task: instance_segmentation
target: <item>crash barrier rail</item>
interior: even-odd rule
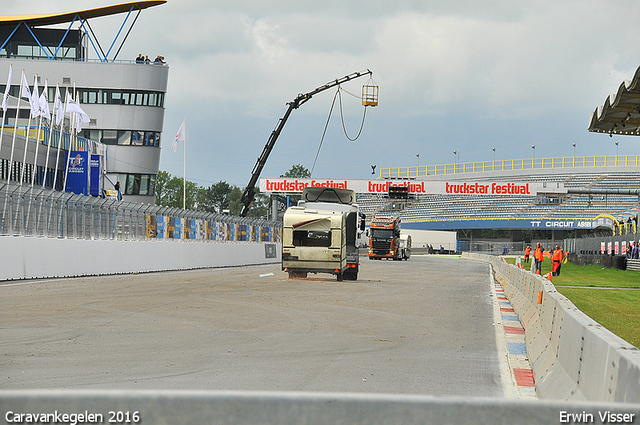
[[[120,201],[113,197],[105,198],[79,195],[26,185],[22,186],[13,184],[0,183],[0,236],[29,236],[76,239],[137,240],[192,240],[210,242],[225,242],[230,241],[245,242],[278,242],[280,237],[280,223],[252,218],[243,218],[220,214],[214,214],[146,204]]]
[[[567,298],[558,293],[552,283],[535,274],[507,263],[498,257],[472,253],[463,253],[463,258],[473,259],[491,263],[496,279],[502,286],[525,330],[527,353],[533,367],[536,389],[539,397],[553,399],[640,403],[640,350],[615,335],[576,308]]]
[[[640,234],[620,235],[602,234],[588,235],[578,238],[564,239],[565,250],[581,255],[618,255],[627,256],[627,244],[632,245],[632,243],[638,244],[640,241]]]
[[[459,163],[391,168],[381,168],[379,178],[408,178],[433,175],[444,175],[468,173],[541,169],[554,169],[600,167],[640,167],[640,155],[613,155],[609,156],[560,157],[544,158],[536,158],[486,161]]]
[[[303,424],[324,425],[346,424],[355,425],[421,424],[538,425],[561,423],[635,423],[640,416],[640,405],[615,403],[541,400],[531,401],[513,399],[458,397],[440,397],[416,395],[358,394],[312,392],[304,393],[281,392],[213,391],[147,391],[47,390],[24,391],[0,391],[1,424],[35,422],[33,415],[48,415],[59,420],[36,421],[40,423],[105,423],[182,424],[202,424],[233,425],[244,424],[283,425]]]

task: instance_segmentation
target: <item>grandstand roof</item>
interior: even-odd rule
[[[8,15],[0,16],[0,26],[14,25],[24,21],[30,27],[45,26],[57,24],[73,22],[78,16],[82,19],[88,19],[129,12],[132,8],[135,10],[140,10],[166,3],[167,0],[157,0],[153,1],[142,1],[118,4],[96,8],[73,12],[24,15]]]
[[[608,96],[603,105],[597,107],[595,111],[592,113],[588,129],[588,131],[612,134],[633,135],[640,135],[640,66],[636,71],[632,79],[624,81],[620,86],[617,92]]]

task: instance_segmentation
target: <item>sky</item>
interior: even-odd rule
[[[625,80],[631,79],[640,64],[640,1],[557,0],[524,2],[513,0],[462,1],[382,0],[270,0],[169,0],[166,4],[143,10],[117,59],[132,60],[141,52],[152,59],[161,54],[170,67],[167,94],[160,169],[181,177],[183,173],[183,150],[173,151],[170,146],[182,120],[186,119],[186,178],[204,187],[222,180],[244,188],[251,177],[251,172],[270,135],[293,98],[353,72],[371,69],[373,81],[365,76],[342,85],[342,109],[337,99],[330,115],[337,88],[326,90],[292,112],[260,176],[276,178],[298,163],[313,171],[312,178],[372,178],[371,165],[381,168],[529,158],[594,155],[639,155],[640,144],[636,136],[610,136],[586,131],[591,114]],[[57,0],[24,0],[3,8],[2,15],[74,11],[117,3],[106,0],[67,1]],[[92,20],[91,25],[104,46],[110,44],[120,28],[125,15]],[[364,108],[358,98],[365,83],[379,86],[379,106]],[[352,142],[360,127],[364,116],[364,126],[360,137]]]

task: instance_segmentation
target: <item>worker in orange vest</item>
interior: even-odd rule
[[[559,276],[562,262],[564,256],[563,252],[557,244],[553,253],[552,260],[552,275],[555,276]]]
[[[536,274],[540,275],[541,273],[541,269],[542,263],[544,260],[544,250],[541,246],[538,242],[535,250],[534,255]]]
[[[529,262],[529,258],[531,253],[531,249],[530,246],[527,246],[525,250],[525,255],[524,260],[527,264]]]

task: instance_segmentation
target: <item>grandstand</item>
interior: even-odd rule
[[[631,216],[635,217],[638,210],[638,195],[603,194],[509,195],[415,194],[413,198],[405,200],[395,200],[379,194],[358,194],[358,201],[363,212],[369,216],[385,211],[401,215],[405,228],[450,230],[471,229],[530,229],[534,228],[577,229],[581,222],[588,223],[588,229],[612,229],[615,223],[613,219],[623,223]],[[640,189],[640,158],[636,156],[605,156],[599,157],[544,158],[414,167],[388,168],[380,169],[380,179],[412,179],[418,181],[476,182],[547,183],[561,183],[566,188],[615,189]],[[610,219],[596,221],[603,216]],[[539,226],[542,221],[546,227]]]

